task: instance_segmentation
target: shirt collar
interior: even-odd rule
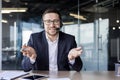
[[[46,33],[45,34],[47,41],[52,42],[57,42],[59,38],[59,33],[55,41],[51,41],[48,37]]]

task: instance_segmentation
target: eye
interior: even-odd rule
[[[52,23],[57,25],[58,23],[59,25],[60,20],[56,19],[54,20],[44,20],[44,23],[48,25]]]
[[[52,21],[50,20],[45,20],[45,22],[50,23]]]

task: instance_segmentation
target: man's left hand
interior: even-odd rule
[[[72,60],[79,56],[80,56],[80,55],[82,52],[82,48],[80,47],[76,48],[74,48],[69,51],[68,58],[70,60]]]

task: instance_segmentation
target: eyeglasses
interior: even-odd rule
[[[60,23],[60,20],[56,20],[58,19],[51,21],[53,20],[43,20],[43,21],[46,25],[50,25],[53,21],[53,25],[54,24],[56,25]]]

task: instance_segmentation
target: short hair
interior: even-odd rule
[[[44,12],[42,16],[42,20],[44,16],[44,15],[48,13],[55,13],[59,15],[59,19],[62,20],[60,12],[55,8],[47,8]]]

